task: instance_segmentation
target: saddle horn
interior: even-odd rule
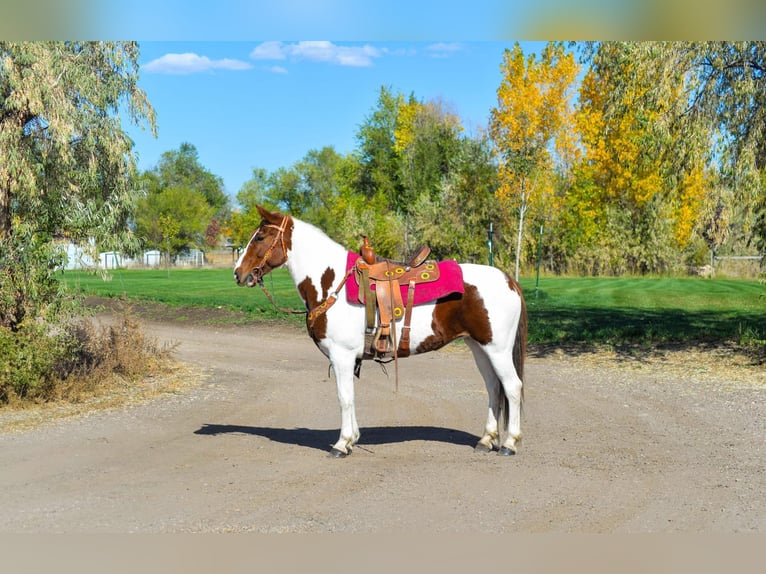
[[[363,240],[363,244],[361,248],[361,254],[364,260],[367,264],[371,265],[375,263],[375,255],[373,247],[370,244],[367,235],[362,235]]]

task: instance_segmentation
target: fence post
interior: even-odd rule
[[[494,267],[493,248],[493,224],[491,221],[489,225],[488,236],[489,258],[489,265]]]
[[[543,229],[543,225],[541,222],[540,228],[539,241],[538,246],[537,263],[536,276],[535,293],[535,297],[539,296],[538,295],[539,287],[539,281],[541,258],[542,251]]]

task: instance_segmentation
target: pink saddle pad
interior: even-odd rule
[[[414,305],[430,302],[453,293],[464,293],[464,286],[461,267],[454,259],[437,262],[440,272],[440,278],[433,282],[417,284],[415,288]],[[347,299],[348,303],[359,304],[359,285],[353,272],[345,284]],[[360,257],[359,253],[348,251],[347,256],[347,270],[351,269]],[[401,285],[402,300],[406,303],[407,299],[408,284]]]

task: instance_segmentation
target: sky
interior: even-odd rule
[[[177,150],[184,141],[196,146],[202,166],[223,179],[226,191],[233,199],[256,167],[270,171],[293,165],[313,149],[331,146],[342,155],[355,150],[357,130],[376,107],[381,87],[424,101],[439,100],[460,117],[469,135],[487,127],[491,108],[497,104],[496,93],[502,78],[500,70],[504,49],[513,47],[513,41],[356,41],[294,40],[140,42],[140,84],[156,112],[158,138],[154,138],[148,130],[126,124],[127,131],[134,140],[140,170],[152,169],[165,151]],[[525,53],[541,50],[545,42],[520,42]]]
[[[134,141],[140,170],[152,168],[164,152],[174,150],[186,141],[197,147],[200,163],[223,180],[227,193],[234,198],[255,167],[270,171],[292,165],[310,150],[332,145],[339,154],[353,152],[357,130],[376,105],[381,85],[422,101],[441,100],[460,116],[469,133],[486,126],[490,109],[495,105],[503,51],[519,41],[525,53],[538,52],[547,40],[700,40],[766,37],[766,5],[760,0],[623,0],[473,0],[218,0],[211,2],[179,0],[4,0],[0,28],[0,40],[137,40],[140,45],[141,84],[157,114],[158,138],[134,126],[124,125]]]

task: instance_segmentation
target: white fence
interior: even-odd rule
[[[146,267],[161,267],[163,260],[160,250],[147,250],[136,260],[118,252],[101,252],[97,262],[80,246],[70,243],[61,245],[66,254],[66,260],[64,268],[68,270],[81,269],[92,269],[96,268],[110,270],[120,268],[141,266]],[[177,256],[174,261],[175,266],[200,267],[205,264],[205,254],[200,250],[194,249]]]
[[[175,264],[178,266],[191,267],[202,267],[205,263],[205,257],[203,251],[196,249],[192,249],[188,251],[178,255],[175,260]]]
[[[159,267],[161,264],[161,252],[158,250],[150,250],[143,253],[143,265],[147,267]]]

